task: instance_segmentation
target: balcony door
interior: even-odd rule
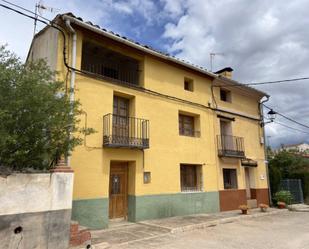
[[[114,96],[113,103],[113,139],[119,142],[116,142],[122,144],[126,144],[130,141],[128,141],[129,137],[129,99],[117,96]]]
[[[235,149],[234,142],[233,144],[232,130],[232,126],[231,121],[221,120],[220,121],[220,125],[221,139],[222,149],[226,151],[234,151]]]

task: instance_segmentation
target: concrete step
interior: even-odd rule
[[[248,199],[247,202],[247,204],[250,209],[257,208],[257,200],[255,199]]]

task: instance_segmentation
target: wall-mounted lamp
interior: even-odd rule
[[[267,119],[268,119],[270,120],[266,122],[262,121],[260,123],[261,127],[264,127],[266,124],[271,123],[273,122],[276,117],[276,113],[277,114],[272,108],[267,114]]]

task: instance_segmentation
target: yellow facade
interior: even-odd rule
[[[181,193],[180,164],[192,164],[201,166],[202,182],[201,193],[215,193],[211,198],[195,202],[194,206],[207,205],[207,200],[214,202],[211,206],[210,211],[219,211],[222,200],[220,193],[224,188],[222,168],[237,168],[237,177],[238,189],[246,189],[246,178],[244,168],[241,164],[241,159],[230,157],[218,157],[217,137],[220,133],[220,120],[219,115],[235,119],[232,123],[232,135],[243,138],[246,157],[258,162],[258,166],[250,169],[250,175],[251,187],[258,189],[267,189],[267,174],[265,164],[264,145],[260,143],[263,132],[260,125],[259,102],[263,96],[254,90],[246,88],[233,87],[225,83],[228,79],[205,74],[175,63],[154,56],[103,36],[98,35],[74,25],[77,32],[76,63],[76,69],[81,70],[82,58],[82,44],[86,39],[130,57],[139,60],[139,85],[143,88],[133,88],[105,79],[93,77],[82,73],[77,73],[75,83],[75,98],[81,102],[84,113],[81,117],[81,127],[87,122],[88,127],[94,128],[97,132],[86,137],[83,145],[77,147],[72,154],[71,165],[75,172],[74,189],[73,217],[79,220],[83,224],[93,226],[89,220],[96,219],[90,215],[104,216],[105,221],[92,227],[99,227],[106,226],[108,219],[107,209],[110,187],[110,166],[112,161],[123,161],[128,162],[128,195],[132,197],[133,207],[129,207],[129,212],[134,213],[131,220],[156,217],[157,211],[152,209],[152,215],[143,214],[140,218],[138,205],[148,209],[149,197],[154,196],[154,202],[163,203],[163,198],[182,202],[182,198],[186,198],[193,193]],[[113,112],[113,95],[126,97],[130,102],[130,116],[149,120],[149,149],[144,150],[123,148],[109,148],[103,147],[103,115]],[[200,137],[192,137],[179,135],[178,113],[189,114],[195,116],[195,126],[200,132]],[[57,69],[59,79],[65,79],[67,70],[63,62],[63,37],[59,34],[57,42]],[[220,100],[220,87],[214,87],[214,99],[211,86],[215,82],[231,91],[232,102],[228,103]],[[194,88],[193,92],[184,90],[184,78],[193,80]],[[71,50],[72,42],[68,34],[66,51],[69,65],[72,57]],[[171,211],[170,207],[163,207],[169,211],[157,217],[183,214],[181,211]],[[151,183],[144,183],[144,172],[151,172]],[[34,42],[31,50],[33,54],[42,44]],[[48,34],[50,27],[34,39]],[[100,204],[99,200],[106,200],[105,204]],[[94,205],[90,200],[97,200]],[[191,210],[184,210],[184,215]],[[88,212],[82,208],[93,210]],[[208,210],[201,207],[201,211]],[[155,204],[149,204],[154,208]],[[74,215],[75,209],[78,214]],[[173,97],[169,99],[166,95]],[[82,204],[84,199],[86,204]]]

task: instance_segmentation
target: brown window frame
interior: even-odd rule
[[[223,171],[223,177],[224,189],[238,189],[237,169],[224,168]],[[234,180],[231,178],[235,177],[235,179]],[[233,173],[233,174],[230,173],[234,172]]]
[[[194,137],[195,135],[195,118],[192,116],[181,114],[180,113],[178,118],[179,120],[179,134],[185,136],[189,136]],[[188,127],[189,125],[189,129]]]
[[[202,187],[201,170],[201,165],[185,164],[180,164],[180,180],[181,192],[198,192],[202,191]]]

